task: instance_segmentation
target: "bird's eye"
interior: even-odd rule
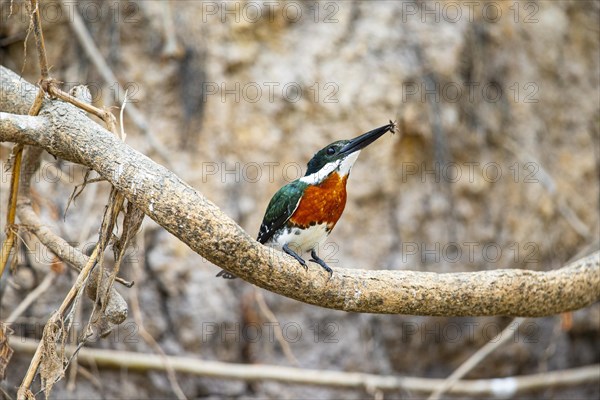
[[[327,154],[330,155],[336,154],[335,153],[335,148],[333,147],[329,147],[327,150]]]

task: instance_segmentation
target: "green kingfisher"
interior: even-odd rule
[[[316,249],[325,241],[344,211],[347,196],[346,191],[346,183],[350,172],[362,149],[369,145],[389,131],[395,133],[395,123],[391,121],[386,125],[372,130],[350,140],[342,140],[331,143],[316,153],[308,163],[306,175],[284,186],[275,193],[268,206],[259,230],[257,241],[263,244],[280,249],[294,258],[307,270],[307,265],[301,254],[309,252],[312,258],[308,260],[317,263],[331,275],[333,271],[316,253]],[[232,279],[236,276],[222,269],[217,275],[227,279]]]

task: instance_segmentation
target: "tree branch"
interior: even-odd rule
[[[0,112],[0,141],[10,140],[39,146],[58,157],[92,168],[111,183],[147,215],[209,261],[260,287],[303,302],[329,308],[355,312],[388,313],[447,316],[478,316],[489,315],[544,316],[585,307],[600,299],[600,251],[558,270],[543,272],[513,269],[443,274],[409,271],[365,270],[335,268],[332,279],[319,266],[312,266],[307,273],[293,258],[259,244],[213,203],[170,171],[141,154],[86,117],[84,113],[60,101],[47,101],[40,114],[40,124],[31,124],[17,135],[10,126],[23,122],[23,117]],[[7,68],[0,67],[1,86],[5,91],[24,93],[15,103],[0,98],[0,109],[8,111],[22,107],[21,102],[30,102],[28,84]]]
[[[215,378],[234,379],[249,381],[276,381],[297,384],[315,385],[351,389],[363,389],[370,393],[376,390],[395,391],[401,390],[428,393],[444,383],[444,379],[395,376],[385,376],[363,373],[317,370],[280,366],[254,364],[250,365],[228,363],[190,358],[169,356],[170,363],[177,372]],[[525,392],[553,387],[578,385],[586,383],[596,383],[600,378],[599,364],[583,367],[531,375],[491,379],[461,380],[448,391],[448,393],[475,396],[494,396],[506,398]],[[106,368],[124,368],[137,371],[164,370],[165,366],[162,357],[155,355],[123,351],[82,348],[78,354],[79,362]],[[10,345],[16,352],[31,353],[36,349],[39,341],[11,336]],[[73,346],[65,346],[65,352],[68,357],[74,351]]]

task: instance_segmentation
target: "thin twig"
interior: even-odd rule
[[[0,259],[0,277],[3,274],[5,267],[8,262],[9,255],[13,247],[16,235],[15,219],[16,213],[16,206],[18,194],[19,180],[24,145],[15,145],[14,152],[13,172],[11,178],[11,187],[9,197],[9,207],[7,213],[7,221],[6,225],[7,233],[7,238],[3,244],[2,249],[2,253]]]
[[[101,109],[83,101],[58,88],[55,82],[54,82],[48,86],[48,93],[53,97],[55,97],[67,102],[68,102],[85,111],[92,114],[106,122],[107,118],[110,113],[105,110]]]
[[[120,109],[120,127],[121,139],[124,143],[126,139],[126,135],[124,127],[124,119],[123,115],[125,108],[126,107],[128,98],[127,97],[128,92],[126,89],[124,96],[124,101],[123,99],[122,105]]]
[[[123,195],[119,192],[113,186],[110,193],[108,202],[103,217],[98,241],[98,245],[101,249],[98,262],[102,274],[104,273],[103,269],[104,263],[104,249],[106,249],[113,234],[113,231],[117,221],[118,216],[122,209],[125,199]],[[120,263],[116,263],[109,277],[109,281],[105,291],[99,290],[97,291],[96,300],[94,303],[94,311],[97,304],[101,303],[105,308],[107,303],[109,292],[112,287],[120,266]]]
[[[40,90],[39,90],[30,109],[29,110],[28,115],[33,116],[39,115],[38,114],[41,109],[45,95],[44,91]]]
[[[8,325],[14,323],[24,311],[44,293],[51,287],[59,274],[51,270],[50,270],[39,285],[26,296],[12,312],[4,322]]]
[[[260,289],[254,288],[254,296],[260,310],[270,323],[274,324],[275,329],[274,330],[275,336],[281,347],[285,355],[289,362],[298,367],[300,364],[298,360],[293,353],[288,343],[283,336],[281,326],[278,321],[275,315],[272,311],[268,306]]]
[[[22,160],[24,145],[18,144],[13,148],[14,159],[11,178],[11,186],[9,198],[9,207],[7,213],[7,221],[6,225],[7,233],[7,237],[2,246],[0,257],[0,277],[1,277],[8,262],[9,255],[14,245],[16,236],[15,218],[16,214],[16,206],[18,194]],[[32,116],[38,115],[43,103],[44,95],[44,90],[39,90],[28,114]]]
[[[80,368],[77,357],[73,357],[69,361],[68,365],[69,369],[69,372],[67,380],[67,390],[72,392],[76,386],[77,376]],[[74,320],[78,322],[82,322],[82,303],[78,302],[76,307],[74,309]],[[69,331],[69,340],[73,343],[77,342],[78,332],[77,328],[76,328]]]
[[[273,365],[241,364],[202,360],[196,358],[167,356],[172,367],[178,372],[214,378],[248,381],[275,381],[295,384],[314,385],[350,389],[377,389],[387,391],[397,391],[402,390],[429,394],[435,388],[443,384],[444,379],[438,379],[402,376],[389,376],[352,372],[307,369]],[[600,380],[600,363],[582,367],[537,374],[490,379],[462,380],[447,393],[477,396],[495,396],[509,398],[528,391],[558,387],[565,387],[586,384],[598,384]],[[157,355],[125,351],[82,348],[78,355],[80,363],[87,364],[93,363],[105,368],[124,369],[141,372],[154,371],[164,371],[166,367],[163,358]],[[33,353],[40,342],[34,340],[12,336],[10,340],[11,347],[18,353]],[[65,346],[65,354],[70,354],[75,350],[74,346]]]
[[[80,273],[74,285],[73,285],[58,309],[47,321],[46,326],[51,326],[57,323],[64,315],[68,308],[72,303],[77,295],[83,287],[96,263],[96,259],[98,255],[99,246],[96,246],[86,265]],[[42,337],[31,361],[26,374],[18,390],[17,395],[18,400],[25,400],[31,397],[30,387],[40,364],[42,360],[42,352],[45,339],[46,338]]]
[[[515,318],[506,328],[478,350],[464,362],[439,386],[435,390],[429,397],[428,400],[436,400],[440,398],[442,394],[451,390],[457,383],[461,379],[494,351],[509,340],[514,337],[509,331],[519,329],[519,327],[527,318]]]
[[[49,78],[49,70],[46,55],[45,45],[43,36],[43,32],[41,23],[40,18],[38,0],[30,0],[29,6],[30,8],[31,17],[33,21],[33,29],[36,41],[36,45],[38,53],[40,68],[41,81],[43,82]]]

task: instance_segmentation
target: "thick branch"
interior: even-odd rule
[[[33,138],[37,137],[38,133],[49,126],[49,122],[45,117],[1,113],[0,116],[0,121],[1,141],[16,142],[29,145],[37,145],[37,142]]]
[[[332,278],[317,266],[311,266],[307,273],[290,257],[259,244],[214,204],[171,172],[125,144],[70,105],[59,101],[52,101],[45,106],[40,115],[46,128],[24,130],[18,142],[37,145],[58,157],[90,167],[110,182],[146,214],[209,261],[262,288],[311,304],[347,311],[360,312],[450,316],[512,315],[517,316],[544,316],[584,307],[600,299],[600,251],[561,269],[545,272],[521,270],[498,270],[469,273],[442,274],[408,271],[357,270],[336,268]],[[26,85],[16,74],[0,66],[2,88],[10,90]],[[1,98],[0,109],[9,110],[20,107],[14,104],[8,104]],[[3,129],[0,133],[0,140],[15,140],[15,134],[5,134]],[[0,119],[22,119],[13,115],[0,113]]]
[[[170,363],[177,372],[215,378],[234,379],[249,381],[275,381],[298,384],[316,385],[349,389],[365,389],[368,393],[376,390],[393,391],[403,390],[428,393],[444,383],[443,379],[378,375],[352,372],[314,370],[290,367],[265,365],[247,365],[201,360],[188,357],[177,357],[169,356]],[[506,398],[528,391],[553,387],[581,385],[587,383],[597,383],[600,378],[600,372],[598,364],[574,369],[548,372],[534,375],[493,379],[461,380],[448,391],[448,393],[476,396],[496,396]],[[106,368],[125,368],[138,371],[165,370],[164,363],[160,356],[155,355],[122,351],[84,348],[77,353],[79,362]],[[16,352],[31,353],[37,348],[38,342],[30,339],[12,337],[9,344]],[[70,356],[73,351],[73,346],[65,346],[66,355]]]

